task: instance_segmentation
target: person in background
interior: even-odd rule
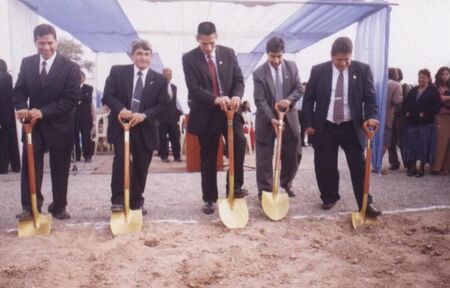
[[[91,137],[91,133],[93,125],[93,116],[92,101],[93,87],[89,85],[84,83],[86,78],[85,73],[81,71],[80,74],[80,79],[81,83],[80,88],[80,96],[76,108],[75,117],[76,121],[75,122],[76,126],[75,131],[75,157],[76,161],[80,161],[81,157],[81,149],[86,163],[91,162],[92,156],[94,152],[94,144]],[[81,143],[82,145],[80,150],[80,132],[81,134]]]
[[[7,72],[7,67],[6,62],[2,59],[0,59],[0,174],[7,174],[10,164],[13,172],[20,172],[20,158],[16,126],[16,121],[14,113],[13,96],[12,90],[13,88],[12,79],[11,75]]]
[[[430,163],[434,160],[435,140],[435,117],[440,108],[440,95],[438,90],[432,83],[430,71],[426,69],[421,69],[418,74],[418,85],[411,89],[403,103],[403,109],[406,119],[404,147],[405,160],[407,164],[407,176],[413,176],[420,177],[424,176],[425,164]],[[417,171],[417,161],[421,162]]]
[[[395,68],[389,68],[388,73],[388,84],[386,104],[385,120],[384,141],[382,158],[385,153],[389,148],[391,144],[392,130],[392,125],[394,116],[394,112],[395,108],[402,103],[403,99],[402,92],[402,88],[400,83],[395,80],[398,79],[398,70]],[[386,170],[382,170],[382,174],[387,174]]]
[[[435,85],[440,94],[441,106],[439,112],[436,116],[436,152],[433,165],[430,170],[431,174],[438,175],[448,175],[450,168],[450,67],[440,67],[435,76]]]
[[[168,140],[169,140],[172,148],[172,152],[175,162],[182,162],[180,150],[180,135],[179,120],[183,112],[179,106],[177,95],[177,86],[171,83],[172,77],[172,70],[169,68],[163,68],[163,74],[168,82],[168,88],[169,101],[162,108],[158,118],[159,122],[159,131],[160,145],[158,154],[163,162],[171,162],[168,158],[168,149],[169,145]]]
[[[400,150],[400,155],[402,160],[403,166],[406,167],[406,163],[404,159],[403,147],[404,133],[404,129],[406,121],[402,108],[403,102],[396,105],[394,109],[394,114],[392,126],[391,141],[388,151],[388,156],[390,165],[389,170],[398,170],[400,167],[400,163],[397,152],[397,146]],[[403,80],[403,74],[401,68],[396,68],[397,72],[393,77],[397,77],[395,81],[400,82],[402,90],[402,100],[407,96],[411,88],[411,85],[405,83],[401,84],[401,81]]]

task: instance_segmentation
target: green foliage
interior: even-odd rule
[[[73,61],[79,65],[81,69],[88,71],[92,73],[95,66],[94,62],[82,59],[84,52],[82,48],[82,45],[78,43],[71,39],[60,38],[58,41],[58,47],[57,51],[62,55]]]

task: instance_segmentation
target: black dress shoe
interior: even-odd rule
[[[243,198],[248,195],[248,190],[245,188],[241,188],[240,191],[235,192],[234,194],[234,198],[238,199]]]
[[[53,213],[54,211],[54,203],[52,203],[54,202],[50,203],[48,207],[48,211],[49,213]]]
[[[177,158],[173,160],[176,162],[182,162],[184,161],[180,158]]]
[[[332,208],[336,203],[337,202],[331,202],[329,203],[322,203],[322,206],[321,206],[323,210],[328,210]]]
[[[371,218],[375,218],[383,213],[382,212],[382,211],[375,207],[373,203],[369,203],[367,207],[366,214],[367,216]]]
[[[392,164],[391,166],[390,164],[389,170],[399,170],[400,166],[399,164],[395,165],[396,164]]]
[[[70,219],[71,217],[69,213],[67,212],[65,208],[60,212],[56,213],[52,213],[52,216],[57,219],[62,220]]]
[[[416,175],[416,177],[423,177],[425,173],[425,164],[423,164],[421,163]]]
[[[125,209],[124,208],[123,204],[112,204],[111,207],[111,211],[114,212],[121,212]]]
[[[285,188],[285,190],[289,197],[294,198],[292,197],[296,197],[297,194],[291,189],[293,188]]]
[[[207,202],[205,202],[205,203],[202,210],[203,210],[203,213],[209,215],[214,213],[214,203],[209,201]]]
[[[32,218],[32,212],[28,210],[24,209],[19,213],[18,214],[17,213],[15,217],[20,220],[31,220]]]
[[[167,163],[169,163],[171,161],[167,158],[161,158],[161,161]]]
[[[85,163],[91,163],[92,162],[92,158],[88,157],[89,158],[85,158]]]
[[[148,210],[144,207],[140,208],[142,209],[142,215],[145,216],[148,214]]]

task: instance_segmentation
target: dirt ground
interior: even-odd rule
[[[15,230],[0,234],[0,287],[7,287],[450,287],[450,209],[441,209],[432,211],[383,215],[378,226],[367,226],[355,231],[350,227],[349,214],[334,218],[310,217],[299,219],[286,219],[280,222],[262,221],[251,221],[244,230],[228,230],[220,221],[183,223],[145,222],[143,232],[113,238],[107,223],[87,224],[71,224],[55,223],[50,237],[17,238]]]

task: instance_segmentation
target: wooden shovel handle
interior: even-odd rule
[[[120,116],[119,114],[118,117],[117,116],[119,122],[122,126],[124,130],[125,131],[129,131],[131,127],[131,123],[130,123],[129,119],[127,119],[124,121]]]
[[[275,109],[278,115],[278,117],[280,120],[284,118],[284,115],[289,112],[289,106],[286,107],[284,111],[282,111],[282,107],[281,109],[279,102],[275,103]]]
[[[367,138],[370,140],[372,140],[376,132],[377,131],[372,128],[373,127],[368,126],[367,122],[363,123],[362,127],[365,133]]]
[[[34,152],[32,140],[32,131],[38,119],[32,119],[31,121],[27,119],[20,119],[23,125],[23,129],[25,133],[26,143],[28,173],[29,187],[31,196],[32,195],[36,194],[37,189],[36,186],[35,164],[34,157]]]

